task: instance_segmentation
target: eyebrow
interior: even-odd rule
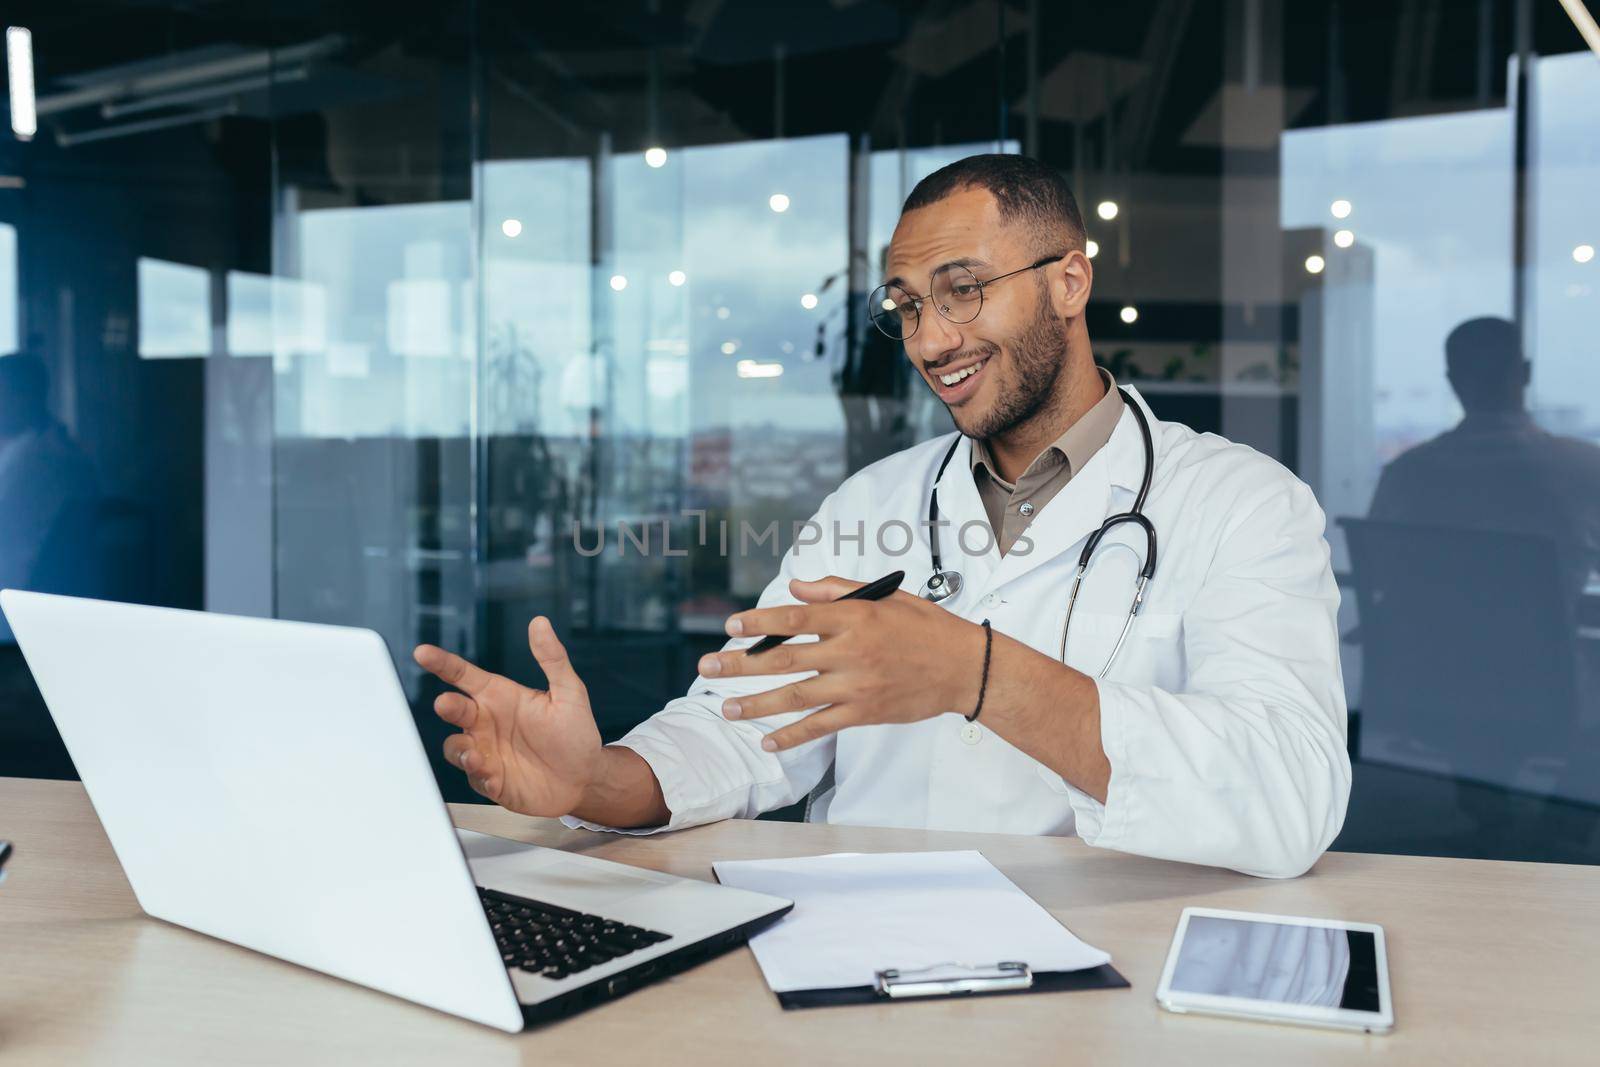
[[[969,256],[964,256],[945,262],[935,269],[934,273],[948,266],[960,266],[968,269],[992,267],[991,263],[979,257]],[[885,280],[882,284],[886,286],[896,286],[913,296],[919,295],[910,291],[906,285],[904,279],[897,275]]]

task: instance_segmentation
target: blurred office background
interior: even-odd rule
[[[1249,443],[1298,471],[1323,501],[1340,585],[1356,786],[1340,849],[1591,862],[1600,856],[1600,67],[1561,0],[937,0],[624,0],[603,4],[70,1],[10,5],[13,77],[31,50],[38,133],[0,136],[0,585],[376,628],[388,641],[430,748],[444,737],[408,651],[419,640],[445,644],[525,681],[539,678],[524,641],[530,615],[551,614],[587,681],[609,740],[684,689],[729,610],[750,604],[777,567],[774,541],[720,551],[718,528],[791,531],[845,475],[948,426],[946,415],[862,316],[901,200],[920,176],[973,151],[1027,152],[1061,168],[1085,205],[1097,276],[1089,323],[1099,359],[1166,416]],[[0,623],[0,774],[71,777],[72,769],[14,644]],[[650,552],[617,542],[619,521],[654,537]],[[471,799],[458,774],[437,766],[448,797]]]

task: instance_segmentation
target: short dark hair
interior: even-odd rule
[[[939,169],[917,183],[903,205],[902,214],[934,204],[960,191],[976,188],[987,190],[996,199],[1001,218],[1006,221],[1023,221],[1038,230],[1041,247],[1050,240],[1043,235],[1057,228],[1065,229],[1071,248],[1083,249],[1085,228],[1078,205],[1069,185],[1056,169],[1030,157],[1006,154],[980,154],[964,158]]]
[[[1512,322],[1496,317],[1479,317],[1459,323],[1447,337],[1445,346],[1448,378],[1464,409],[1472,410],[1503,410],[1518,406],[1527,379],[1519,330]]]
[[[1514,367],[1521,362],[1521,341],[1517,328],[1512,322],[1496,317],[1479,317],[1462,322],[1452,329],[1446,340],[1447,363],[1452,370],[1471,370],[1478,366]]]

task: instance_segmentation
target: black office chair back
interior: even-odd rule
[[[1565,760],[1578,720],[1576,591],[1567,589],[1554,541],[1522,534],[1343,518],[1338,521],[1348,540],[1358,602],[1362,677],[1359,705],[1362,711],[1363,755],[1383,761],[1383,752],[1414,751],[1420,765],[1440,759],[1456,777],[1511,788],[1527,786],[1530,757]]]

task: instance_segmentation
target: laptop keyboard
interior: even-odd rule
[[[477,889],[506,965],[557,981],[668,939],[671,935],[479,887]]]

